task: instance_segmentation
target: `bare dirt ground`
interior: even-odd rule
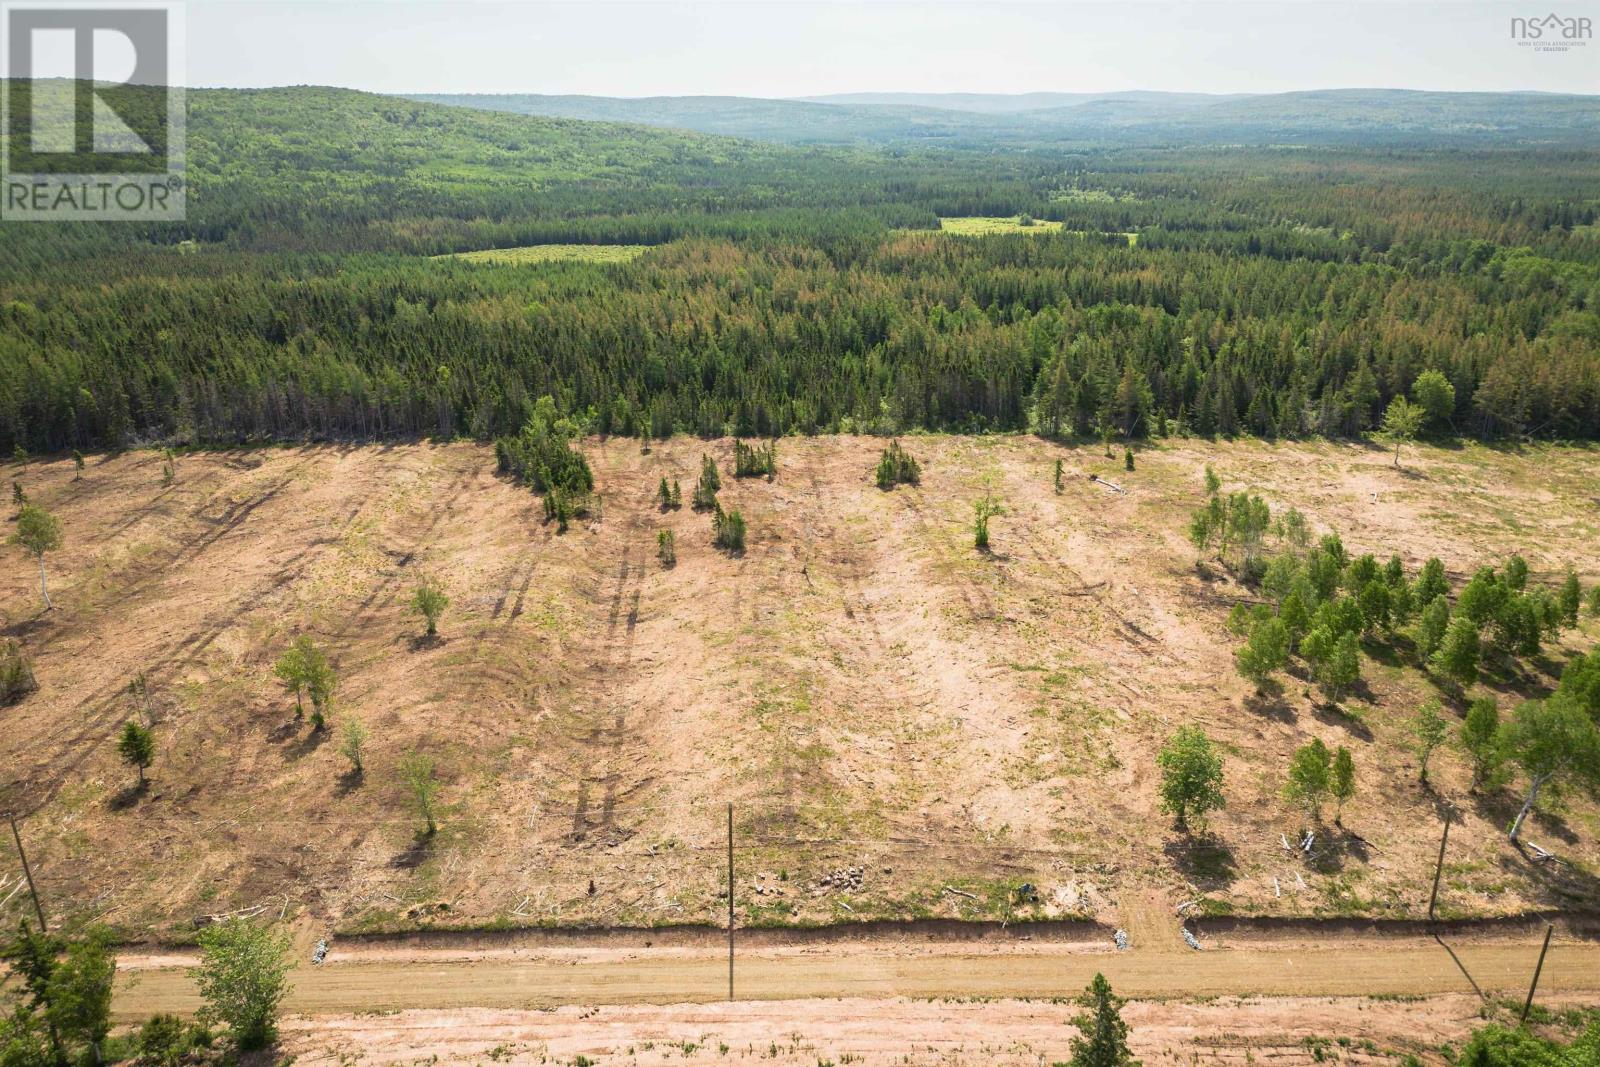
[[[298,1064],[395,1063],[590,1063],[598,1065],[689,1063],[775,1064],[784,1067],[855,1064],[865,1067],[1035,1067],[1069,1058],[1072,1005],[1035,1001],[839,1000],[776,1004],[637,1006],[526,1011],[486,1009],[327,1016],[289,1020],[285,1028],[285,1047]],[[1477,998],[1451,995],[1403,1000],[1307,998],[1220,998],[1199,1004],[1133,1000],[1124,1009],[1133,1053],[1146,1064],[1392,1064],[1408,1054],[1427,1064],[1445,1064],[1444,1046],[1459,1045],[1481,1021]]]
[[[1364,689],[1333,712],[1291,677],[1280,699],[1259,700],[1233,670],[1225,614],[1243,590],[1198,570],[1183,532],[1209,462],[1231,488],[1251,488],[1341,534],[1353,552],[1398,553],[1411,567],[1437,553],[1457,578],[1521,550],[1542,582],[1573,562],[1589,585],[1600,579],[1600,453],[1590,449],[1409,449],[1402,470],[1384,452],[1357,446],[1169,443],[1140,452],[1134,473],[1098,454],[1023,437],[907,439],[924,466],[924,485],[882,494],[869,480],[881,441],[840,438],[780,441],[776,481],[732,479],[730,441],[586,442],[604,501],[604,518],[556,537],[534,496],[496,477],[491,451],[473,445],[255,450],[179,457],[177,484],[163,489],[154,453],[92,460],[82,483],[61,460],[5,469],[65,523],[67,546],[49,559],[58,610],[40,613],[34,569],[15,547],[0,550],[0,629],[33,656],[42,691],[0,715],[0,806],[18,808],[51,912],[171,937],[192,929],[191,917],[246,910],[341,930],[456,924],[650,924],[721,920],[725,803],[735,804],[740,923],[846,922],[864,918],[1082,916],[1176,938],[1173,905],[1201,897],[1241,914],[1419,916],[1425,911],[1442,804],[1458,809],[1440,910],[1454,916],[1600,905],[1600,810],[1578,797],[1538,816],[1530,835],[1562,860],[1537,866],[1502,841],[1516,789],[1473,798],[1459,752],[1436,756],[1434,792],[1418,788],[1406,721],[1433,685],[1403,663],[1366,660]],[[1312,866],[1289,857],[1278,843],[1299,821],[1277,798],[1288,753],[1314,735],[1354,749],[1360,793]],[[1180,838],[1157,811],[1154,752],[1181,723],[1201,723],[1226,751],[1228,805],[1199,844]],[[313,734],[271,674],[272,661],[298,632],[327,646],[341,675],[331,731]],[[752,534],[740,558],[713,550],[706,516],[655,508],[657,479],[677,477],[689,494],[703,450],[723,464],[725,504],[743,509]],[[114,734],[137,709],[125,686],[141,670],[150,681],[160,754],[142,795],[114,752]],[[443,786],[440,833],[422,839],[394,767],[412,749],[433,754]],[[1550,686],[1566,656],[1593,645],[1593,621],[1518,679],[1497,684],[1503,707]],[[422,575],[438,576],[453,597],[439,641],[423,641],[406,604]],[[339,721],[350,715],[372,728],[365,776],[353,776],[337,750]],[[971,549],[971,502],[988,490],[1006,503],[987,556]],[[665,571],[654,557],[657,529],[676,530],[679,564]],[[7,842],[0,901],[21,906]],[[1011,908],[1008,891],[1023,881],[1039,887],[1040,903]],[[840,867],[861,867],[859,883],[821,884]],[[1065,460],[1065,492],[1051,491],[1050,464]],[[1087,480],[1094,471],[1127,487],[1118,495]]]

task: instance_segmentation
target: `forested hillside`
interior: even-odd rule
[[[1600,102],[1589,96],[1542,93],[1453,93],[1384,89],[1342,89],[1255,95],[1147,92],[991,94],[856,93],[795,100],[705,96],[629,98],[524,94],[419,94],[416,99],[488,110],[574,119],[632,122],[795,144],[893,144],[989,151],[1000,144],[1012,149],[1233,144],[1384,145],[1409,148],[1531,144],[1589,145],[1600,135]]]
[[[603,432],[775,434],[843,430],[1034,429],[1049,433],[1347,435],[1374,429],[1390,401],[1435,369],[1454,392],[1430,406],[1431,432],[1588,438],[1600,434],[1600,158],[1595,149],[1116,148],[979,153],[795,149],[680,132],[472,111],[333,89],[191,93],[191,221],[173,226],[8,227],[0,253],[0,448],[41,452],[139,443],[502,434],[517,428],[540,395]],[[659,245],[630,263],[472,263],[433,255],[553,242]],[[1061,228],[969,239],[936,232],[941,217],[1020,215],[1062,223]]]

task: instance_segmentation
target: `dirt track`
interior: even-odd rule
[[[1178,953],[1163,951],[1116,953],[1060,944],[895,946],[841,945],[741,954],[736,962],[736,993],[746,1001],[810,998],[1052,998],[1077,994],[1097,971],[1105,973],[1119,993],[1134,997],[1189,998],[1231,995],[1314,996],[1391,996],[1473,992],[1473,981],[1486,995],[1524,990],[1537,958],[1538,943],[1444,942],[1420,937],[1383,941],[1341,941],[1326,948],[1290,944]],[[407,1009],[530,1008],[575,1005],[706,1002],[727,996],[727,956],[713,948],[579,948],[491,953],[336,954],[321,968],[301,967],[295,972],[288,1010],[316,1014]],[[171,956],[147,961],[127,959],[115,1007],[121,1019],[198,1007],[188,977]],[[1600,943],[1557,940],[1546,962],[1541,987],[1548,992],[1600,992]]]
[[[860,1067],[1034,1067],[1067,1059],[1075,1005],[1058,1001],[840,1000],[559,1009],[548,1011],[477,1009],[295,1018],[285,1022],[283,1052],[302,1065],[482,1063],[659,1065],[696,1062],[784,1067],[854,1064]],[[1442,1047],[1459,1045],[1481,1021],[1481,1005],[1474,995],[1449,994],[1422,999],[1310,998],[1221,998],[1202,1003],[1134,1001],[1123,1007],[1133,1053],[1149,1067],[1160,1064],[1296,1067],[1330,1063],[1392,1066],[1410,1055],[1431,1066],[1447,1064]]]

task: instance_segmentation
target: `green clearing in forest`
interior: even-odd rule
[[[649,249],[648,245],[552,244],[529,246],[458,253],[437,258],[454,258],[475,262],[508,265],[522,265],[562,261],[583,261],[601,263],[615,263],[631,261]]]

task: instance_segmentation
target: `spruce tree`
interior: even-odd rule
[[[153,761],[155,751],[153,733],[150,729],[133,720],[127,720],[118,741],[117,749],[124,762],[136,768],[138,776],[138,787],[142,790],[146,783],[145,770]]]
[[[1139,1061],[1133,1059],[1127,1043],[1129,1028],[1121,1017],[1120,1010],[1124,1002],[1113,994],[1110,983],[1098,972],[1078,1002],[1086,1010],[1071,1022],[1081,1033],[1071,1040],[1070,1067],[1139,1067]]]

